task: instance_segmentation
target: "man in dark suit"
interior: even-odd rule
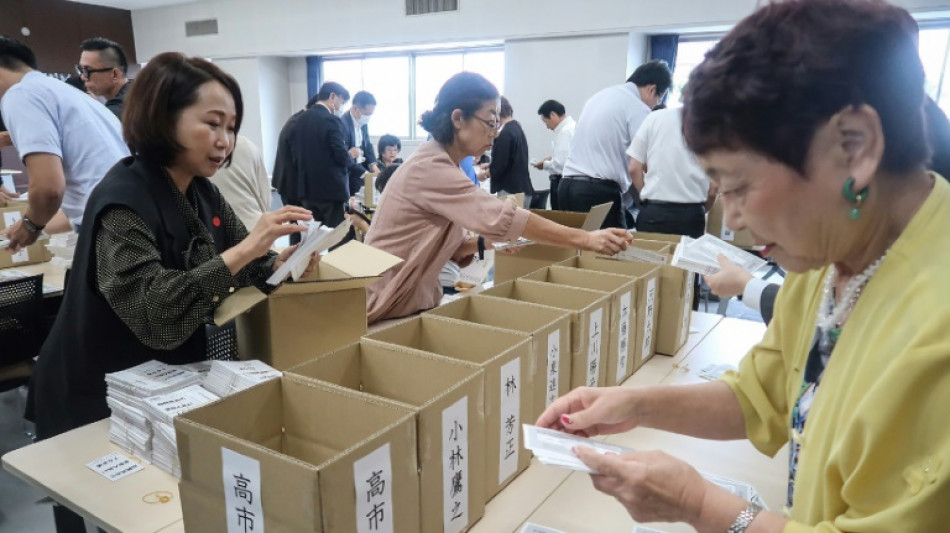
[[[490,174],[490,187],[492,193],[512,194],[524,193],[525,199],[525,207],[529,206],[534,192],[529,173],[528,144],[524,133],[519,123],[513,119],[513,109],[506,97],[501,97],[500,118],[501,130],[494,142],[491,153]]]
[[[273,172],[272,184],[281,196],[282,203],[286,205],[302,205],[301,197],[298,186],[300,179],[298,175],[298,162],[293,150],[293,130],[299,119],[306,111],[316,105],[319,95],[314,95],[307,103],[305,107],[289,117],[279,133],[277,149]]]
[[[376,155],[368,131],[368,123],[375,110],[377,102],[375,98],[370,92],[360,91],[354,95],[351,106],[342,118],[346,140],[346,146],[353,160],[349,163],[348,168],[352,194],[356,193],[363,182],[362,178],[365,172],[379,173]]]
[[[339,117],[343,112],[343,106],[349,99],[349,92],[339,83],[325,82],[318,91],[316,104],[300,115],[289,131],[291,149],[297,170],[296,189],[285,184],[284,188],[289,200],[297,200],[296,204],[311,210],[315,219],[331,228],[344,221],[344,207],[352,194],[347,172],[352,159],[347,150],[343,123]]]

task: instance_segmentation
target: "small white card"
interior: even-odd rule
[[[118,452],[115,452],[94,460],[85,465],[98,474],[113,482],[117,481],[127,476],[137,472],[143,470],[143,466],[138,463]]]
[[[271,285],[278,285],[290,276],[296,281],[303,275],[309,263],[312,254],[323,252],[339,242],[345,237],[351,225],[350,221],[345,221],[333,229],[321,225],[317,222],[304,222],[307,229],[302,236],[301,244],[280,267],[265,281]]]
[[[628,448],[578,436],[527,424],[523,424],[523,429],[525,436],[525,447],[533,452],[541,463],[589,473],[596,473],[579,460],[572,450],[576,446],[583,446],[591,449],[600,454],[621,454],[634,451]]]
[[[223,492],[225,497],[226,520],[228,533],[244,533],[251,531],[258,533],[263,533],[265,529],[264,516],[262,507],[260,461],[221,447]]]
[[[394,508],[392,492],[393,476],[390,443],[386,444],[362,458],[354,462],[354,484],[356,495],[356,509],[357,533],[394,533]]]

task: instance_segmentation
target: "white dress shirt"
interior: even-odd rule
[[[575,134],[576,123],[574,119],[568,115],[564,117],[554,130],[556,137],[552,144],[553,148],[552,159],[543,162],[542,168],[553,175],[561,175],[570,152],[571,143]]]
[[[648,167],[644,179],[644,186],[640,193],[641,199],[680,203],[706,203],[710,184],[707,176],[698,163],[695,156],[686,146],[682,133],[682,114],[681,109],[668,108],[652,112],[644,121],[627,150],[627,155]]]
[[[627,191],[631,184],[628,169],[628,158],[626,151],[642,122],[649,115],[651,110],[641,99],[636,85],[630,82],[604,89],[595,94],[586,102],[577,124],[570,152],[562,174],[566,176],[585,176],[618,182],[622,193]]]

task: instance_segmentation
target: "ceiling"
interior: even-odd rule
[[[199,0],[67,0],[81,3],[97,5],[129,10],[133,10],[180,4],[193,3]]]

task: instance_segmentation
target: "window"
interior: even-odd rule
[[[670,107],[681,107],[682,92],[693,69],[701,63],[707,52],[717,43],[718,39],[687,40],[681,37],[678,44],[676,60],[673,73],[673,85],[667,102]]]
[[[945,113],[950,113],[950,61],[950,28],[930,28],[921,30],[919,36],[919,52],[925,73],[925,91],[935,100]]]
[[[504,86],[504,52],[496,48],[454,51],[376,55],[370,55],[357,58],[331,58],[322,60],[321,80],[340,82],[353,96],[357,91],[365,90],[373,94],[377,101],[377,107],[372,119],[372,135],[392,134],[404,138],[425,138],[427,134],[417,124],[420,115],[434,106],[435,99],[441,86],[453,75],[464,70],[476,72],[483,75],[502,91]]]

